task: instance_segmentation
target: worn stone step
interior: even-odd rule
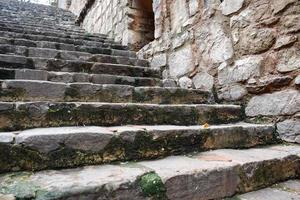
[[[18,21],[7,19],[0,18],[0,23],[2,23],[14,25],[20,26],[33,27],[43,28],[51,30],[61,30],[61,31],[73,33],[78,34],[85,34],[86,32],[86,31],[78,26],[75,26],[71,28],[66,28],[68,27],[61,26],[58,24],[57,24],[53,26],[42,25],[38,25],[34,23],[31,23],[27,21],[22,23]],[[103,34],[93,33],[92,35],[103,37],[107,37],[107,35]],[[1,12],[0,15],[1,17]]]
[[[177,154],[189,153],[197,151],[203,151],[224,148],[248,148],[260,145],[272,144],[276,142],[275,129],[273,125],[260,125],[240,123],[236,124],[205,127],[201,126],[134,126],[112,127],[69,127],[53,128],[33,129],[24,131],[14,132],[0,133],[0,172],[16,171],[23,170],[38,170],[60,168],[67,168],[86,165],[93,165],[119,161],[125,161],[145,159],[152,159]]]
[[[83,34],[87,32],[79,26],[76,25],[72,26],[67,26],[59,24],[51,25],[39,24],[28,21],[22,22],[18,20],[13,18],[2,17],[0,12],[0,17],[1,17],[0,22],[4,23],[8,23],[18,25],[23,25],[37,27],[45,28],[50,29],[60,30],[65,31],[69,31],[71,32]],[[99,34],[99,36],[104,36],[105,38],[105,35],[101,34]],[[97,33],[93,33],[94,35],[98,35]]]
[[[51,28],[41,27],[34,26],[30,26],[22,24],[22,25],[14,23],[13,24],[9,23],[1,22],[1,19],[0,21],[0,29],[6,30],[5,29],[5,28],[19,31],[22,30],[23,30],[22,34],[23,33],[29,32],[29,34],[34,34],[34,33],[46,35],[49,34],[49,36],[55,36],[55,35],[59,37],[62,36],[70,38],[74,38],[79,37],[76,39],[82,38],[88,40],[96,41],[98,40],[102,41],[106,39],[110,39],[106,36],[108,35],[100,34],[96,35],[85,32],[81,33],[75,32],[71,30],[59,30]]]
[[[21,46],[31,47],[44,48],[73,51],[81,51],[89,53],[96,53],[102,51],[97,49],[106,48],[108,48],[122,50],[128,50],[128,47],[123,45],[108,43],[104,43],[100,45],[102,46],[95,47],[80,45],[69,44],[53,42],[45,41],[37,41],[25,39],[14,38],[0,37],[0,44],[12,45]]]
[[[3,14],[1,11],[0,14],[1,21],[11,21],[20,23],[24,24],[26,23],[35,24],[38,26],[51,26],[55,27],[56,26],[68,28],[75,27],[79,27],[74,23],[76,22],[72,22],[68,24],[66,22],[68,21],[64,21],[56,19],[48,20],[50,19],[45,20],[44,18],[36,17],[25,17],[18,15],[19,16],[13,15],[11,15]]]
[[[299,176],[300,162],[300,147],[296,145],[286,146],[282,146],[278,145],[265,148],[260,148],[245,150],[235,150],[231,149],[217,150],[196,154],[189,156],[174,156],[155,161],[148,161],[115,165],[92,166],[74,169],[62,170],[53,170],[38,172],[21,172],[4,174],[0,176],[0,190],[5,195],[19,199],[49,199],[53,200],[64,199],[105,199],[140,200],[144,199],[199,200],[220,199],[233,196],[235,194],[253,191],[289,179]]]
[[[78,49],[79,51],[58,50],[56,49],[44,47],[40,48],[33,47],[21,46],[5,44],[0,44],[0,54],[12,54],[21,56],[32,57],[53,58],[55,58],[67,60],[88,60],[91,56],[92,58],[92,53],[88,53],[90,49],[91,50],[95,50],[86,46],[80,46]],[[102,48],[98,47],[93,53],[98,54],[102,54],[119,56],[123,56],[132,58],[136,58],[136,54],[131,51],[127,50],[122,50],[107,48]]]
[[[38,41],[46,41],[60,43],[78,45],[87,46],[94,47],[94,48],[103,46],[104,43],[109,43],[113,45],[119,45],[118,43],[109,41],[97,42],[90,41],[86,40],[75,39],[67,38],[53,37],[41,35],[39,35],[25,34],[12,32],[0,31],[0,37],[4,37],[18,39],[24,39]]]
[[[0,54],[0,60],[1,64],[9,66],[11,64],[18,63],[25,68],[22,64],[30,66],[29,68],[46,68],[47,65],[53,65],[57,68],[62,68],[69,63],[76,65],[76,66],[80,65],[84,65],[84,63],[101,63],[116,64],[132,66],[138,66],[148,68],[150,63],[146,60],[134,58],[123,56],[119,56],[103,54],[91,54],[79,52],[65,51],[54,51],[51,49],[45,49],[39,53],[36,48],[33,48],[25,54],[29,55],[29,53],[32,55],[38,55],[47,54],[44,56],[48,56],[47,52],[53,56],[58,58],[54,59],[22,56],[9,54]],[[70,58],[73,60],[61,60],[63,59],[67,59]],[[62,59],[58,59],[60,56]],[[156,69],[151,71],[157,71]],[[75,64],[74,63],[79,63]]]
[[[130,65],[116,64],[106,63],[105,62],[106,57],[101,55],[97,55],[97,60],[101,60],[105,63],[92,62],[81,61],[53,59],[37,58],[33,58],[21,56],[0,54],[0,67],[3,68],[18,69],[22,68],[29,69],[45,70],[50,71],[89,73],[98,74],[106,74],[123,76],[142,77],[146,77],[161,78],[161,72],[152,68],[135,66]],[[124,59],[120,59],[120,57],[115,57],[115,62],[122,61],[122,63]],[[134,60],[129,61],[134,63]],[[139,63],[141,61],[135,60]]]
[[[49,25],[60,24],[70,24],[75,25],[75,21],[76,17],[74,14],[65,12],[66,11],[62,12],[50,11],[49,13],[49,10],[45,11],[41,11],[40,9],[34,10],[35,9],[26,10],[26,6],[22,8],[19,10],[11,10],[3,9],[3,6],[0,7],[1,11],[2,18],[6,18],[13,19],[11,18],[17,19],[21,22],[26,21],[26,19],[33,22],[40,23],[44,23]]]
[[[156,78],[133,77],[127,76],[123,76],[103,74],[96,74],[80,73],[60,72],[40,70],[24,69],[10,69],[0,68],[0,79],[8,79],[31,80],[49,81],[53,82],[74,83],[79,82],[84,83],[107,84],[132,85],[130,86],[162,86],[161,80]]]
[[[0,101],[78,101],[97,102],[130,103],[146,103],[169,104],[191,104],[214,103],[211,92],[193,89],[172,88],[152,87],[135,87],[126,85],[82,83],[70,83],[54,82],[34,80],[0,80]]]
[[[284,182],[276,184],[268,188],[263,189],[236,196],[232,198],[228,198],[225,200],[268,200],[266,199],[275,200],[299,200],[300,198],[300,180],[298,179],[294,179],[296,180],[291,180]]]
[[[13,32],[18,33],[36,35],[41,35],[53,37],[57,37],[65,39],[71,39],[84,40],[96,42],[113,42],[113,40],[107,38],[95,37],[90,37],[87,33],[86,35],[70,34],[61,32],[53,31],[48,31],[44,29],[40,29],[36,28],[34,29],[24,28],[20,28],[12,26],[8,26],[2,25],[0,22],[0,27],[1,31]]]
[[[115,126],[132,124],[139,125],[186,125],[213,124],[232,123],[242,120],[244,115],[240,106],[234,105],[211,105],[205,104],[183,105],[173,105],[143,104],[131,103],[118,103],[78,102],[0,102],[0,130],[7,131],[20,130],[30,128],[46,127],[69,126]]]

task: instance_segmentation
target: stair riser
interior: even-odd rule
[[[80,125],[89,126],[116,126],[132,124],[141,125],[145,124],[146,125],[195,125],[208,123],[211,124],[216,124],[236,122],[242,120],[243,115],[240,106],[210,106],[206,105],[190,106],[164,106],[141,104],[129,104],[89,103],[57,103],[37,102],[35,103],[0,103],[0,109],[1,113],[0,118],[0,130],[9,131],[26,129],[30,128],[45,127],[74,126]]]
[[[76,61],[52,60],[36,58],[17,57],[13,56],[4,55],[0,55],[0,67],[10,69],[31,69],[52,71],[61,72],[72,72],[85,73],[102,74],[106,74],[123,76],[142,77],[146,77],[161,78],[161,72],[148,68],[138,67],[132,67],[124,65],[117,65],[119,64],[114,65],[103,63],[97,63],[80,61]]]
[[[146,130],[142,128],[136,128],[136,130],[121,131],[116,128],[117,134],[108,130],[101,132],[101,128],[98,132],[74,132],[70,134],[62,134],[58,135],[59,129],[55,133],[43,135],[43,129],[40,129],[40,135],[30,135],[26,134],[12,135],[14,143],[0,144],[0,172],[6,172],[20,170],[38,170],[60,168],[67,168],[86,165],[97,165],[117,161],[125,161],[145,159],[154,159],[176,154],[187,153],[197,151],[204,151],[222,148],[247,148],[259,145],[271,144],[276,141],[274,126],[252,127],[234,126],[236,127],[212,128],[205,129],[200,127],[196,128],[188,128],[180,130],[173,129],[167,130]]]
[[[67,101],[65,102],[74,101],[101,102],[124,103],[145,103],[168,104],[190,104],[197,103],[195,104],[209,103],[213,102],[210,93],[197,90],[189,90],[177,88],[149,88],[139,87],[135,88],[131,86],[119,85],[81,84],[83,83],[75,84],[54,83],[48,82],[10,81],[0,81],[0,100],[5,101]]]
[[[56,72],[50,72],[42,70],[35,70],[23,69],[19,70],[9,69],[0,69],[0,79],[7,79],[30,80],[49,81],[53,82],[72,83],[80,82],[82,83],[107,84],[127,85],[134,86],[161,86],[161,82],[160,79],[150,78],[134,77],[122,76],[118,76],[102,74],[96,74],[78,73]]]

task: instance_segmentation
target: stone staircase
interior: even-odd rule
[[[31,199],[46,200],[59,199],[138,200],[142,199],[197,200],[232,198],[233,199],[251,199],[253,195],[232,196],[265,188],[285,180],[299,178],[300,174],[300,146],[288,144],[283,145],[277,138],[274,124],[253,124],[245,123],[244,110],[240,105],[221,105],[216,103],[212,94],[208,91],[163,87],[160,71],[149,68],[148,62],[137,58],[135,53],[104,35],[86,33],[74,24],[75,18],[71,13],[51,7],[8,0],[1,0],[0,5],[0,176],[0,200],[21,199]],[[295,199],[300,199],[299,187],[297,193],[290,196]]]

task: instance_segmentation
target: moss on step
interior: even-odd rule
[[[161,178],[160,177],[159,175],[154,172],[150,172],[142,176],[139,181],[139,185],[142,190],[144,195],[147,197],[152,197],[155,199],[166,199],[166,193],[165,195],[166,190]]]

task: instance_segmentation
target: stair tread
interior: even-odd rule
[[[140,86],[136,87],[127,85],[113,84],[109,84],[77,83],[69,83],[33,80],[0,80],[0,99],[6,101],[15,101],[19,100],[26,101],[41,100],[64,101],[91,101],[114,102],[137,102],[148,103],[171,104],[179,103],[184,104],[190,104],[194,103],[198,104],[203,103],[210,103],[214,102],[212,96],[209,91],[206,91],[198,89],[167,88],[156,86]]]
[[[0,176],[0,189],[5,194],[11,194],[19,198],[25,197],[43,199],[48,196],[54,199],[59,199],[71,197],[76,198],[100,198],[139,199],[148,199],[147,196],[158,195],[164,195],[169,199],[181,199],[186,198],[193,199],[213,199],[229,197],[239,192],[249,192],[263,187],[270,186],[276,181],[281,181],[295,177],[298,173],[300,145],[293,145],[287,146],[278,145],[262,148],[256,148],[245,150],[224,149],[201,153],[188,156],[173,156],[154,161],[146,161],[134,163],[127,163],[115,165],[89,166],[81,168],[64,170],[53,170],[38,172],[37,173],[27,172],[12,174],[4,174]],[[259,178],[261,174],[268,171],[269,176],[263,179]],[[149,192],[149,187],[161,187],[155,192]],[[286,173],[285,166],[289,166],[290,171]],[[18,193],[18,188],[22,188],[22,192]],[[26,182],[26,187],[21,184]],[[154,182],[149,183],[150,180]]]

